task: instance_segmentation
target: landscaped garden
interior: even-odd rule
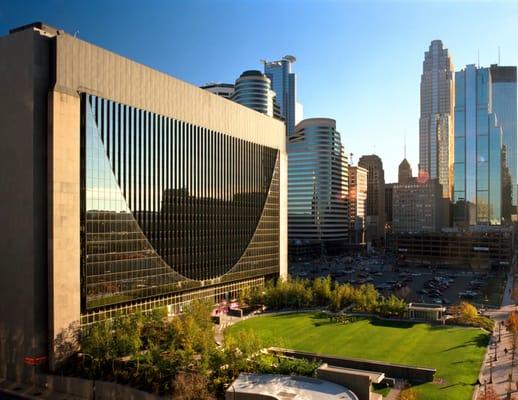
[[[488,333],[478,328],[452,327],[435,326],[423,323],[381,321],[377,319],[364,319],[345,324],[333,322],[325,315],[318,312],[269,315],[248,319],[227,329],[227,337],[247,331],[251,331],[266,342],[289,348],[325,354],[384,361],[438,369],[435,382],[423,384],[415,387],[422,399],[439,400],[470,400],[476,382],[488,340]]]

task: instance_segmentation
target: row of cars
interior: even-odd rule
[[[470,281],[468,289],[458,294],[459,298],[473,299],[474,298],[478,295],[481,289],[487,285],[487,282],[482,280],[474,280]]]
[[[444,293],[455,281],[455,277],[447,275],[445,276],[436,276],[429,280],[425,282],[422,289],[418,291],[419,294],[426,295],[431,299],[432,303],[439,304],[451,304],[450,300],[444,297]]]

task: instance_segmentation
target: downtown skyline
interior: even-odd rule
[[[518,5],[502,2],[428,2],[417,5],[406,2],[368,2],[364,6],[359,2],[320,2],[302,1],[304,7],[294,7],[292,2],[277,2],[274,14],[267,1],[258,4],[223,1],[215,3],[197,2],[182,4],[155,3],[155,7],[140,10],[137,2],[131,2],[122,10],[114,3],[103,4],[94,1],[84,5],[51,1],[44,6],[34,1],[30,9],[13,4],[0,6],[0,30],[5,34],[9,28],[35,20],[44,20],[77,35],[81,39],[90,41],[193,84],[200,85],[213,81],[232,83],[243,70],[262,69],[260,59],[276,60],[291,53],[298,58],[292,69],[297,74],[298,100],[304,105],[304,118],[329,117],[335,119],[347,154],[352,153],[354,165],[361,155],[374,153],[382,157],[387,182],[396,182],[397,168],[402,158],[405,136],[407,145],[407,159],[417,172],[419,140],[419,85],[424,54],[432,40],[439,39],[449,49],[456,72],[471,63],[487,66],[498,62],[498,47],[500,47],[500,65],[518,65],[518,51],[513,40],[518,34],[514,21],[518,15]],[[484,31],[473,31],[471,26],[484,24]],[[270,29],[263,29],[266,20]]]

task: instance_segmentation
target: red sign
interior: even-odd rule
[[[24,363],[27,365],[34,366],[39,365],[46,361],[47,360],[47,356],[43,356],[35,357],[26,356],[25,358],[24,356]]]

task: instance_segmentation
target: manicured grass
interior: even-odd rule
[[[436,382],[416,386],[423,400],[470,400],[488,341],[488,335],[480,329],[470,328],[433,326],[422,323],[410,323],[388,322],[376,320],[361,320],[347,324],[331,323],[327,318],[323,318],[317,313],[293,313],[252,318],[230,327],[227,334],[241,330],[251,330],[273,345],[331,355],[338,355],[426,367],[437,368]]]

